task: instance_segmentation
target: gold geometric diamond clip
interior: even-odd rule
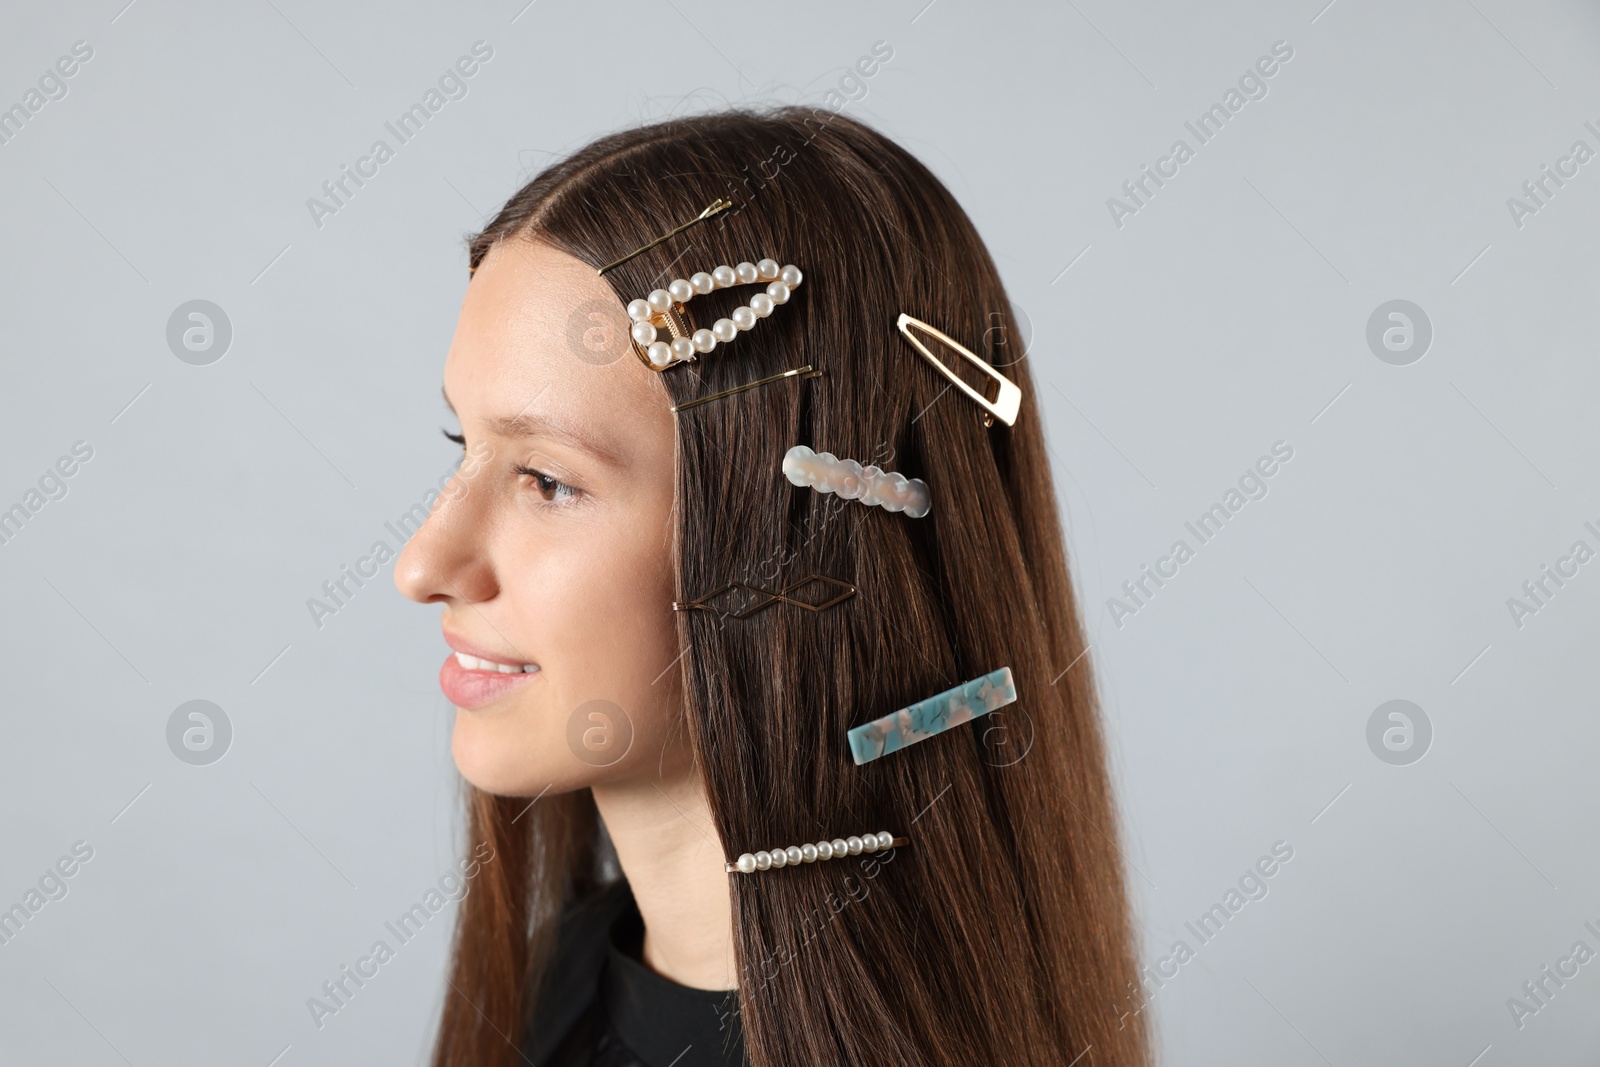
[[[811,575],[800,579],[776,591],[740,582],[734,582],[686,603],[673,602],[674,611],[705,610],[742,620],[777,603],[782,602],[813,612],[819,612],[843,602],[856,594],[856,587],[845,581],[819,575]],[[766,597],[736,612],[724,610],[713,605],[712,601],[736,589]],[[789,595],[813,582],[820,582],[842,589],[840,593],[822,602],[813,604]]]

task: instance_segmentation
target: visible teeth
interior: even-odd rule
[[[457,651],[454,655],[461,667],[470,670],[476,670],[495,671],[501,673],[531,673],[536,672],[541,668],[536,664],[509,665],[479,658]]]

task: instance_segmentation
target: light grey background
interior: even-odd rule
[[[895,53],[845,110],[878,125],[930,165],[972,214],[1033,328],[1032,359],[1104,700],[1147,961],[1182,939],[1197,953],[1150,1000],[1167,1064],[1589,1064],[1600,1045],[1600,962],[1589,963],[1519,1029],[1506,1002],[1600,923],[1594,775],[1600,561],[1590,562],[1519,628],[1506,601],[1600,523],[1594,342],[1600,161],[1590,162],[1519,228],[1505,202],[1600,122],[1600,16],[1591,3],[1483,0],[994,5],[948,0],[852,5],[510,2],[455,5],[97,2],[9,7],[0,41],[0,106],[9,106],[80,39],[95,55],[0,153],[3,367],[0,508],[10,508],[80,439],[94,455],[0,552],[6,703],[0,774],[0,907],[17,902],[76,840],[95,855],[0,953],[0,1062],[298,1065],[421,1062],[437,1020],[451,915],[445,911],[319,1030],[305,1002],[455,863],[459,831],[436,615],[401,600],[384,572],[317,629],[305,604],[450,469],[437,379],[466,277],[461,240],[542,164],[607,130],[659,116],[751,101],[819,103],[880,39]],[[337,215],[315,227],[305,204],[480,38],[495,56]],[[1106,600],[1155,559],[1280,439],[1295,455],[1135,616],[1114,622]],[[1120,229],[1107,205],[1279,40],[1295,56]],[[194,298],[222,306],[235,334],[221,361],[194,367],[167,348],[168,316]],[[195,698],[223,707],[234,733],[223,760],[193,767],[167,749],[168,716]],[[1389,699],[1415,701],[1434,728],[1425,759],[1396,767],[1368,749],[1367,719]],[[1367,347],[1368,316],[1394,298],[1425,309],[1435,337],[1420,361],[1395,367]],[[1186,929],[1279,840],[1295,854],[1207,945]]]

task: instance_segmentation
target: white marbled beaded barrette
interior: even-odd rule
[[[633,300],[627,306],[635,352],[646,365],[659,372],[712,351],[718,344],[731,342],[739,332],[752,329],[758,319],[767,318],[776,306],[787,302],[804,277],[800,269],[791,264],[781,266],[773,259],[765,258],[756,263],[742,262],[735,266],[720,265],[710,272],[697,272],[687,279],[674,279],[665,288],[653,290],[647,297]],[[748,304],[734,309],[728,317],[719,319],[709,328],[692,329],[684,306],[696,296],[731,286],[767,282],[765,291],[752,296]],[[671,340],[657,339],[664,329]]]
[[[858,500],[870,506],[880,506],[891,512],[904,511],[908,517],[919,518],[928,514],[931,507],[929,488],[922,479],[908,479],[900,473],[884,471],[873,465],[863,466],[856,460],[840,460],[829,452],[817,453],[802,444],[789,449],[782,462],[782,470],[786,478],[795,486],[808,486],[822,493],[835,493],[841,498]]]
[[[742,854],[736,861],[725,863],[726,873],[752,873],[780,867],[868,853],[908,844],[908,839],[884,832],[776,849]]]

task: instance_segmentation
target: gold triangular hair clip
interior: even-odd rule
[[[597,275],[603,275],[608,271],[655,247],[692,226],[734,206],[732,202],[719,197],[697,216],[623,257],[597,269]]]
[[[899,329],[924,358],[954,385],[984,409],[983,422],[989,427],[997,417],[1008,426],[1013,426],[1020,411],[1021,392],[1019,387],[996,370],[986,361],[938,329],[905,313],[901,313],[898,319]],[[991,401],[960,378],[948,367],[919,339],[911,331],[910,326],[915,326],[929,333],[960,353],[963,357],[996,382],[999,390],[997,398]]]

